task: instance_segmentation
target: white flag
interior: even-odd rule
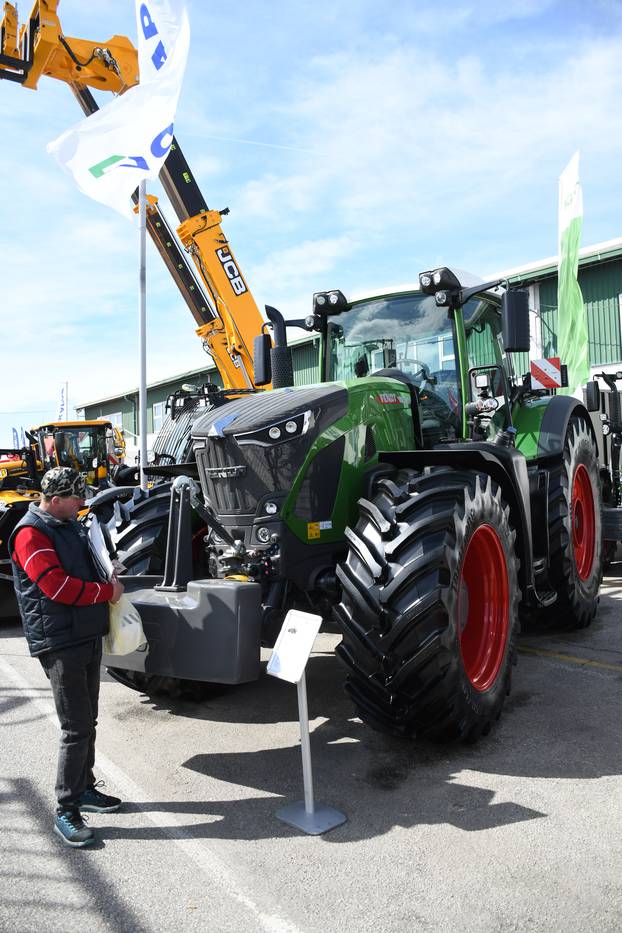
[[[140,82],[49,144],[47,149],[74,178],[80,190],[90,197],[111,207],[130,219],[134,217],[130,198],[141,180],[156,178],[168,154],[173,138],[175,114],[187,60],[190,32],[184,0],[135,0],[138,35],[138,57]]]
[[[559,236],[557,338],[557,350],[563,364],[567,366],[568,388],[561,392],[582,399],[582,390],[590,375],[589,338],[587,317],[578,278],[579,253],[583,216],[583,200],[579,177],[579,154],[577,151],[559,178]]]
[[[60,399],[59,410],[57,421],[62,421],[65,411],[65,391],[63,386],[61,389]]]

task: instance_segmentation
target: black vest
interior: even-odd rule
[[[36,656],[46,652],[82,643],[104,635],[108,631],[109,619],[109,608],[107,602],[86,606],[72,606],[53,601],[45,595],[36,583],[32,582],[22,568],[13,561],[12,566],[16,594],[25,634],[31,655]],[[35,527],[48,537],[63,569],[69,575],[85,581],[101,582],[90,554],[86,529],[76,521],[60,521],[31,503],[26,514],[17,525],[9,540],[9,554],[13,554],[15,536],[21,528],[28,526]]]

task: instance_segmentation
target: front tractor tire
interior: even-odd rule
[[[392,734],[471,741],[488,732],[500,713],[510,686],[518,624],[518,563],[514,550],[515,533],[500,488],[486,474],[442,468],[418,473],[409,469],[378,481],[373,501],[359,501],[360,518],[354,531],[348,531],[349,553],[337,572],[342,585],[342,598],[334,613],[344,638],[336,651],[349,670],[346,686],[361,718],[374,728]]]
[[[549,571],[551,582],[557,593],[557,601],[553,608],[566,627],[580,629],[590,625],[597,611],[599,590],[603,574],[603,547],[601,525],[601,482],[599,470],[597,446],[585,417],[575,415],[570,419],[566,434],[562,458],[558,466],[550,471],[548,496],[550,562]]]

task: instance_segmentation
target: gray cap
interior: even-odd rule
[[[48,497],[57,496],[63,497],[76,496],[83,499],[86,498],[86,486],[85,481],[81,474],[72,468],[68,467],[55,467],[46,472],[41,481],[41,489],[44,495]]]

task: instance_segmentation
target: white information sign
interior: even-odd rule
[[[293,683],[298,683],[302,677],[316,637],[319,631],[322,621],[321,616],[293,609],[288,611],[267,666],[267,673],[280,679]]]

